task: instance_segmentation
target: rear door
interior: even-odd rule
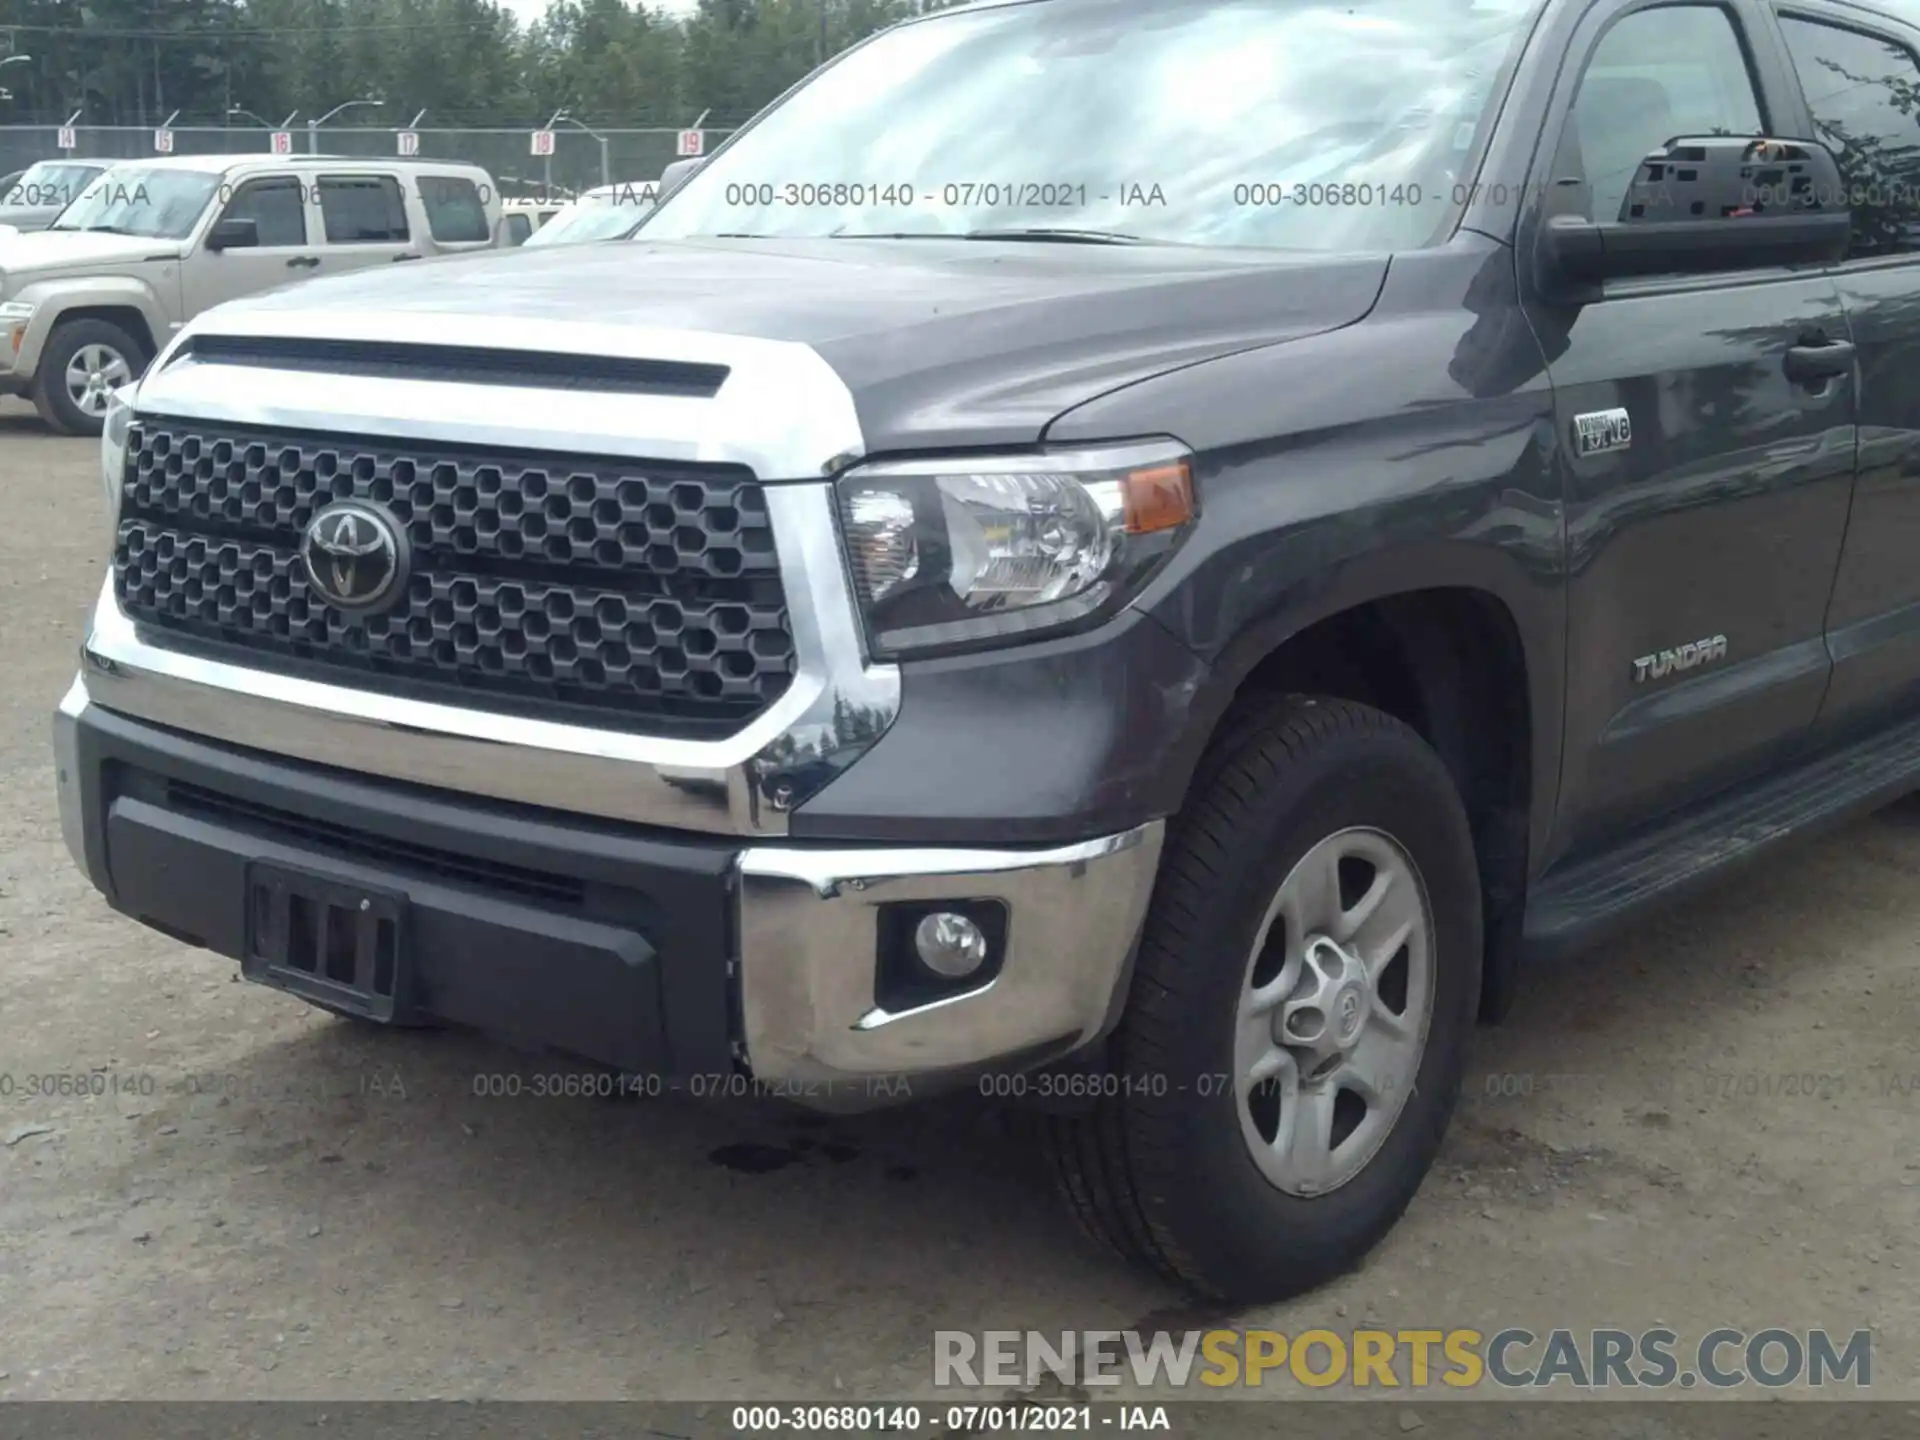
[[[1819,728],[1832,740],[1912,711],[1920,681],[1920,57],[1920,31],[1849,6],[1795,4],[1782,8],[1781,28],[1813,117],[1814,134],[1835,151],[1852,204],[1854,231],[1849,256],[1834,272],[1859,354],[1860,472],[1827,625],[1834,670]]]
[[[1854,468],[1855,391],[1850,372],[1803,383],[1786,373],[1789,349],[1845,347],[1847,322],[1833,279],[1817,270],[1770,268],[1612,280],[1587,304],[1542,299],[1538,275],[1525,266],[1534,294],[1528,310],[1550,357],[1567,504],[1569,661],[1561,814],[1552,854],[1580,851],[1754,773],[1805,742],[1829,678],[1823,623],[1845,529]],[[1644,155],[1683,135],[1792,133],[1802,112],[1767,12],[1744,4],[1629,4],[1595,6],[1576,28],[1537,160],[1520,254],[1551,213],[1616,221]]]
[[[312,188],[322,241],[323,270],[329,274],[386,263],[419,254],[419,243],[414,236],[400,177],[388,170],[325,170],[315,175]]]

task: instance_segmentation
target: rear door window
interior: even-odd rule
[[[410,235],[403,194],[397,180],[390,176],[325,175],[320,178],[316,186],[324,223],[326,241],[330,244],[357,244],[406,243]]]
[[[1849,197],[1853,226],[1850,254],[1858,257],[1920,251],[1920,65],[1913,51],[1892,39],[1785,14],[1781,25],[1815,124],[1816,136],[1834,150]]]
[[[492,237],[485,206],[476,183],[464,177],[422,175],[418,181],[421,198],[433,240],[442,244],[485,243]]]

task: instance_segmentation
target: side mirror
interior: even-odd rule
[[[663,171],[659,180],[658,195],[663,198],[705,163],[705,157],[690,157],[672,162]]]
[[[1603,221],[1560,215],[1545,223],[1542,245],[1549,271],[1562,280],[1585,284],[1625,276],[1696,272],[1775,265],[1833,263],[1845,257],[1852,229],[1846,191],[1834,156],[1819,142],[1731,136],[1676,138],[1648,155],[1640,164],[1615,220]]]
[[[234,248],[251,248],[259,246],[258,225],[254,219],[241,217],[226,217],[216,222],[204,243],[207,250],[216,252]]]

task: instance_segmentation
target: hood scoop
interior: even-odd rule
[[[169,365],[191,360],[224,365],[382,379],[703,399],[713,398],[731,373],[728,365],[599,355],[584,355],[472,346],[418,344],[298,337],[201,334],[188,337]]]

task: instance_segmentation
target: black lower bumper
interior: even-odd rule
[[[70,841],[83,850],[87,870],[116,909],[178,938],[243,961],[257,927],[248,906],[261,865],[315,876],[321,883],[399,898],[405,904],[406,993],[396,999],[392,1019],[475,1028],[525,1045],[641,1073],[682,1076],[732,1070],[739,1036],[739,998],[729,959],[736,954],[733,845],[482,804],[441,792],[363,779],[217,746],[89,706],[78,722],[71,757],[81,825]]]

